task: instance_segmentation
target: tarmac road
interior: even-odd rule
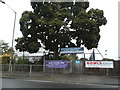
[[[118,90],[118,86],[112,85],[105,85],[91,84],[77,83],[67,83],[63,82],[65,83],[59,82],[49,81],[35,80],[20,79],[11,79],[3,78],[2,81],[2,88],[107,88],[111,88],[111,90]],[[6,89],[8,90],[10,89]]]

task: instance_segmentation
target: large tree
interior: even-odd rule
[[[31,53],[34,53],[38,51],[40,47],[44,46],[45,49],[54,52],[56,58],[58,57],[60,48],[71,47],[79,47],[82,45],[84,45],[88,49],[97,48],[99,40],[100,40],[100,26],[105,25],[107,22],[106,17],[105,19],[103,10],[95,9],[93,9],[87,10],[89,6],[89,2],[75,2],[77,3],[71,2],[43,2],[45,3],[39,2],[31,2],[31,5],[33,9],[33,11],[27,11],[23,12],[22,16],[20,20],[20,31],[22,32],[23,36],[22,38],[19,38],[15,41],[17,41],[16,48],[17,49],[21,51],[27,51]],[[75,40],[76,42],[77,43],[73,43],[72,40]],[[23,48],[24,46],[24,50]]]

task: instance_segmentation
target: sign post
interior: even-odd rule
[[[81,61],[77,60],[75,62],[77,66],[78,72],[79,74],[80,70],[80,65]]]
[[[70,48],[61,48],[60,51],[61,54],[83,54],[84,52],[84,47],[72,47]],[[73,63],[71,59],[71,62],[70,67],[71,65],[70,71],[72,74],[72,67]],[[76,63],[81,63],[78,61],[76,61]],[[79,69],[78,67],[78,71],[79,73]],[[85,55],[85,54],[84,53],[84,55]]]

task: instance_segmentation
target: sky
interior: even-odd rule
[[[97,59],[101,60],[103,55],[104,58],[108,58],[118,60],[118,4],[119,0],[87,0],[90,2],[90,6],[89,6],[88,10],[91,8],[103,10],[104,11],[104,15],[107,19],[107,24],[105,26],[101,26],[100,28],[100,32],[101,38],[99,42],[98,49],[101,52],[102,56],[99,54],[96,55],[96,59]],[[15,14],[8,6],[6,6],[9,5],[13,10],[17,12],[16,22],[15,29],[15,40],[17,37],[21,37],[22,35],[20,31],[19,19],[21,18],[21,13],[22,15],[23,11],[31,11],[32,9],[31,5],[30,4],[30,0],[5,0],[3,1],[8,5],[3,4],[4,3],[0,3],[0,40],[4,40],[5,42],[9,43],[9,46],[12,46],[12,35],[14,22]],[[88,51],[85,47],[85,53],[91,53],[92,51],[93,50]],[[90,55],[91,54],[86,54],[87,59]],[[96,48],[95,52],[98,53],[97,49]],[[79,55],[77,56],[83,57],[83,55]],[[16,43],[17,42],[14,42],[14,47]]]

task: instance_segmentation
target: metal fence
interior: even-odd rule
[[[69,64],[67,68],[48,68],[45,66],[41,65],[37,65],[21,64],[12,64],[11,68],[12,67],[11,72],[9,72],[9,65],[7,64],[0,64],[0,66],[2,69],[2,77],[19,78],[28,78],[33,79],[31,78],[42,80],[62,81],[62,82],[64,81],[69,82],[73,81],[74,82],[78,82],[86,80],[93,79],[94,81],[95,76],[93,75],[105,75],[103,76],[112,75],[119,75],[116,73],[120,72],[117,70],[120,68],[116,67],[119,65],[117,62],[114,69],[105,69],[93,68],[89,69],[91,68],[85,68],[84,66],[84,62],[85,61],[81,62],[81,66],[76,68],[76,65],[75,67],[74,62],[70,63]],[[104,81],[107,78],[103,78]]]
[[[119,69],[120,63],[118,62],[114,62],[114,68],[108,68],[110,69],[106,68],[85,68],[85,63],[84,61],[80,61],[82,62],[78,65],[75,64],[73,60],[72,62],[68,63],[68,67],[66,68],[48,68],[45,66],[41,65],[37,65],[21,64],[12,64],[11,68],[12,68],[10,73],[9,69],[9,65],[7,64],[1,64],[0,66],[2,69],[2,75],[5,76],[13,76],[22,77],[20,76],[25,77],[37,77],[44,78],[44,77],[46,78],[56,76],[56,77],[60,75],[64,75],[63,76],[71,74],[82,75],[89,75],[87,74],[94,75],[116,75],[116,76],[120,75],[120,67]]]
[[[2,68],[2,75],[3,77],[18,78],[29,78],[33,79],[31,78],[42,80],[62,81],[62,82],[65,81],[67,82],[72,81],[76,82],[79,81],[80,75],[81,74],[73,74],[71,73],[71,69],[69,70],[70,67],[66,68],[48,68],[44,66],[40,65],[33,65],[23,64],[25,65],[20,64],[16,64],[12,65],[12,70],[13,71],[9,72],[9,65],[7,64],[1,64]]]
[[[7,64],[1,64],[2,68],[2,76],[10,76],[15,77],[13,76],[22,77],[20,76],[25,77],[33,77],[46,78],[53,77],[53,73],[55,77],[55,73],[56,75],[61,74],[68,73],[68,68],[58,68],[60,69],[52,68],[48,68],[42,65],[35,65],[21,64],[13,64],[12,67],[11,72],[9,72],[9,65]]]

